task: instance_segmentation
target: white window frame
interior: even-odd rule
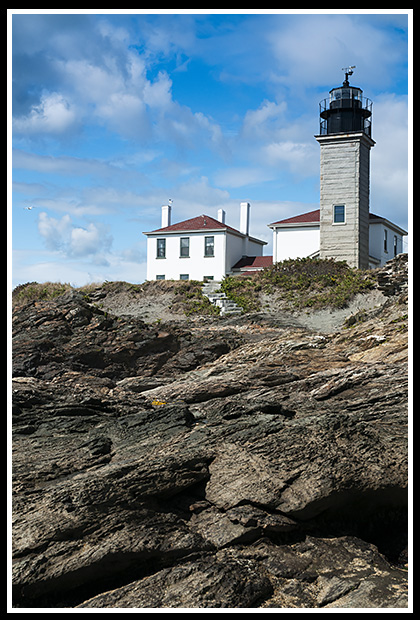
[[[204,239],[204,256],[207,257],[214,257],[215,253],[215,247],[214,236],[205,236]],[[210,247],[211,249],[211,253],[208,253],[208,248]],[[206,240],[211,240],[207,246],[208,241]]]
[[[190,256],[190,238],[188,237],[181,237],[180,240],[180,258],[189,258]],[[188,253],[189,254],[183,254],[182,251],[187,249]],[[189,245],[184,245],[183,247],[183,242],[184,242],[187,241]]]
[[[159,238],[157,239],[156,240],[156,258],[159,259],[165,259],[166,257],[166,238]],[[159,246],[160,242],[163,242],[163,255],[160,255],[159,252]]]
[[[346,223],[346,205],[344,204],[334,204],[333,207],[332,217],[333,221],[333,225],[345,225]],[[336,221],[336,208],[338,207],[342,207],[343,209],[343,213],[344,221]]]

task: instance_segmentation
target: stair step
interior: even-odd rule
[[[242,308],[235,302],[227,297],[226,293],[220,291],[220,282],[215,281],[211,281],[204,284],[202,289],[202,293],[210,300],[210,302],[220,308],[220,315],[234,314],[238,315],[242,314]]]

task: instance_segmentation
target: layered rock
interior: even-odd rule
[[[185,324],[147,325],[134,317],[108,315],[74,292],[48,302],[36,302],[17,309],[14,316],[13,443],[13,581],[16,607],[148,608],[324,608],[337,607],[398,608],[407,607],[407,367],[406,308],[400,287],[389,299],[335,334],[321,334],[259,318]]]

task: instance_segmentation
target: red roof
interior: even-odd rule
[[[316,223],[320,223],[320,209],[312,211],[300,215],[285,219],[279,221],[269,225],[270,226],[282,224]],[[369,213],[369,220],[379,220],[383,219],[383,218],[372,213]]]
[[[240,233],[237,230],[207,215],[202,215],[153,231],[154,233],[167,232],[185,231],[208,230],[213,230],[217,229],[226,230],[230,230],[236,233]]]
[[[270,225],[270,226],[280,224],[317,223],[320,221],[320,209],[319,209],[309,212],[296,216],[281,220]]]
[[[273,262],[273,256],[259,256],[255,257],[242,257],[231,269],[251,269],[249,270],[258,269],[262,269],[271,266]]]

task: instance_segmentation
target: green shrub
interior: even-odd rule
[[[369,272],[349,267],[345,261],[337,261],[333,259],[322,259],[301,258],[297,259],[289,259],[275,264],[263,270],[260,275],[260,280],[266,292],[271,292],[275,291],[283,293],[285,299],[291,301],[294,306],[298,308],[310,307],[314,308],[329,307],[340,308],[345,306],[355,294],[365,291],[373,286],[374,282],[369,276]]]
[[[176,282],[174,290],[175,295],[178,297],[177,301],[172,304],[172,308],[183,311],[186,316],[197,315],[220,315],[220,308],[212,304],[208,298],[202,294],[202,282],[192,280]]]
[[[252,278],[245,278],[238,276],[226,276],[221,283],[221,291],[225,293],[229,299],[233,300],[242,308],[244,312],[255,312],[259,311],[261,306],[260,304],[259,293],[262,287],[260,283]]]

